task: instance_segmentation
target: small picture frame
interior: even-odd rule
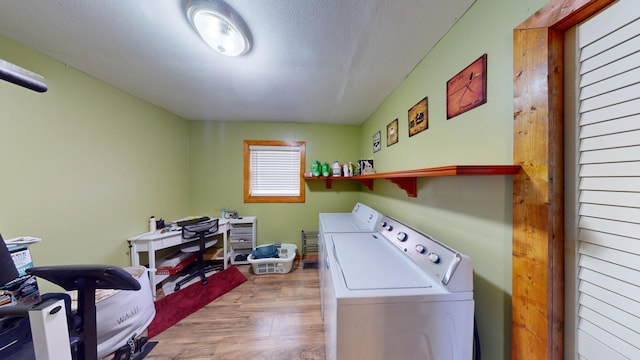
[[[387,125],[387,146],[390,146],[397,143],[398,141],[398,120],[397,118]]]
[[[381,131],[377,131],[373,136],[373,151],[374,153],[380,151],[381,149]]]
[[[428,113],[428,97],[425,97],[420,101],[408,110],[408,121],[409,137],[417,134],[427,129],[429,120]]]

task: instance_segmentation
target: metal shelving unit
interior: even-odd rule
[[[303,266],[303,268],[312,267],[317,267],[318,261],[318,231],[309,231],[301,230],[301,255]]]

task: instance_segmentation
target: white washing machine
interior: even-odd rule
[[[319,233],[318,238],[319,248],[318,246],[319,264],[318,269],[322,269],[325,265],[326,261],[326,250],[324,244],[324,235],[330,233],[350,233],[373,232],[380,221],[383,215],[374,209],[364,204],[357,202],[350,213],[319,213]],[[322,306],[321,313],[324,319],[324,272],[320,270],[319,274],[321,301]]]
[[[379,212],[368,206],[358,202],[354,206],[351,212],[347,213],[319,213],[319,236],[326,232],[327,233],[334,233],[338,232],[342,233],[361,232],[367,232],[374,231],[382,216]]]
[[[377,360],[398,359],[471,360],[473,348],[473,324],[474,312],[472,263],[468,257],[413,229],[389,217],[383,217],[374,231],[365,233],[327,233],[324,238],[326,255],[324,267],[324,311],[326,359],[352,360],[356,359]]]

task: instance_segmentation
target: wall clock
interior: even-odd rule
[[[486,74],[487,68],[487,54],[484,54],[460,72],[450,79],[447,83],[447,120],[485,103],[487,99],[487,90],[486,92],[487,78]]]

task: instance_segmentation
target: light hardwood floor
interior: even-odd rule
[[[238,269],[247,277],[247,281],[150,340],[159,342],[145,359],[153,360],[180,359],[268,359],[272,360],[325,359],[324,346],[323,323],[321,317],[318,272],[313,268],[303,268],[302,263],[296,260],[290,273],[257,275],[253,274],[250,265],[237,265]]]

